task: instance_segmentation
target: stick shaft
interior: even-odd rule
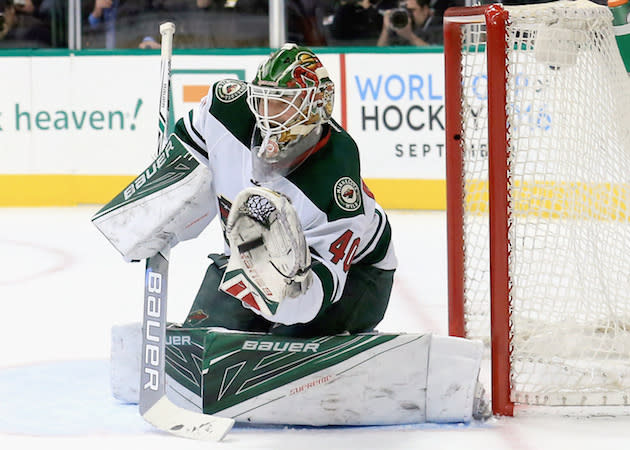
[[[161,60],[160,87],[158,125],[158,155],[164,146],[168,130],[168,123],[170,107],[171,75],[171,66],[173,46],[173,39],[175,31],[175,25],[171,22],[166,22],[160,25],[161,43]]]
[[[143,416],[166,392],[165,381],[165,351],[168,272],[168,248],[145,260],[146,264],[144,292],[144,304],[142,342],[142,356],[139,410]],[[175,26],[172,22],[166,22],[160,25],[161,43],[161,63],[158,123],[158,155],[164,145],[170,107],[169,97],[170,92],[172,51]]]
[[[143,324],[142,335],[142,354],[139,405],[140,413],[143,415],[161,399],[166,394],[165,373],[165,353],[167,297],[168,275],[168,266],[167,251],[157,253],[157,254],[147,259],[145,275]]]
[[[235,423],[233,419],[202,414],[183,409],[170,402],[166,394],[166,343],[168,268],[169,246],[146,260],[144,295],[144,309],[142,327],[142,343],[139,409],[144,419],[159,429],[185,438],[220,441]],[[168,124],[170,105],[171,61],[173,40],[175,25],[169,21],[159,26],[162,37],[161,52],[161,70],[158,129],[158,154],[164,147]]]

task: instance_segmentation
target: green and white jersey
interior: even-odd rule
[[[336,123],[331,122],[324,130],[315,151],[296,169],[286,176],[264,184],[269,188],[282,193],[290,199],[299,217],[312,257],[313,282],[307,291],[298,297],[284,299],[273,316],[267,317],[259,311],[255,311],[267,319],[285,325],[308,322],[341,297],[351,264],[371,265],[384,270],[394,270],[397,263],[391,240],[391,230],[385,213],[361,179],[358,148],[352,138]],[[252,162],[250,146],[255,126],[255,120],[246,103],[247,91],[246,83],[234,80],[222,80],[213,86],[197,107],[177,122],[175,132],[196,158],[210,168],[220,219],[224,227],[233,200],[241,190],[258,184],[252,178]],[[227,243],[224,251],[230,252]]]

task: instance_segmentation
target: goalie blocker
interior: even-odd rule
[[[414,334],[361,334],[300,339],[211,328],[184,329],[172,326],[167,331],[167,385],[169,400],[184,408],[217,416],[234,418],[238,422],[318,426],[331,425],[378,425],[435,422],[440,423],[465,422],[488,413],[477,382],[482,352],[482,343],[459,338]],[[137,402],[140,355],[137,351],[141,337],[139,323],[113,327],[112,332],[112,389],[115,397],[126,402]]]
[[[138,261],[154,255],[161,250],[175,245],[179,242],[197,237],[216,214],[216,207],[213,202],[214,195],[211,184],[212,176],[208,168],[200,164],[186,149],[177,136],[171,135],[162,151],[147,169],[138,176],[121,192],[93,216],[92,221],[99,230],[121,254],[125,261]]]

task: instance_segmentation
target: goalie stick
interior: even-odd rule
[[[142,325],[142,344],[139,401],[139,411],[143,418],[158,429],[180,436],[195,439],[220,441],[234,425],[233,419],[196,413],[176,406],[168,398],[166,394],[165,352],[168,273],[168,248],[146,259],[144,295],[144,309]],[[167,127],[172,43],[175,27],[173,23],[167,22],[160,25],[162,40],[161,60],[160,131],[158,135],[158,151],[162,151],[162,146]]]
[[[160,89],[158,116],[158,124],[157,155],[161,152],[164,146],[168,130],[168,123],[170,107],[171,75],[171,66],[173,39],[175,31],[175,24],[171,22],[165,22],[160,25],[161,43]]]

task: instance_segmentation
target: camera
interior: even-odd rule
[[[390,21],[390,28],[395,29],[401,29],[405,27],[410,23],[411,19],[409,12],[406,7],[407,2],[403,0],[399,0],[397,3],[398,5],[396,8],[388,9]]]
[[[390,22],[392,27],[398,29],[405,28],[408,24],[410,19],[408,12],[405,8],[392,9],[390,15]]]

